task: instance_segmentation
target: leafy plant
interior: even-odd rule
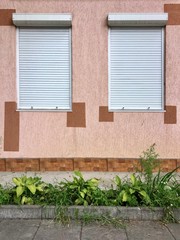
[[[66,182],[62,182],[59,184],[61,192],[62,191],[66,191],[67,194],[68,192],[68,196],[75,205],[83,205],[85,206],[93,204],[94,197],[93,199],[93,197],[95,192],[98,188],[98,179],[94,178],[87,180],[84,179],[82,175],[79,171],[74,171],[73,182],[66,180]]]
[[[10,203],[11,195],[10,197],[10,192],[11,192],[9,188],[3,188],[0,184],[0,205],[5,204],[9,204]]]
[[[41,204],[46,205],[64,206],[74,205],[71,199],[69,197],[69,192],[65,191],[57,184],[56,185],[50,184],[46,184],[46,186],[44,188],[43,195],[44,193],[45,202],[43,198],[41,198]]]
[[[147,192],[145,191],[144,186],[140,178],[135,176],[133,173],[130,177],[130,180],[123,184],[122,185],[121,180],[117,175],[115,178],[115,182],[117,185],[117,189],[119,192],[118,196],[117,197],[117,201],[118,201],[120,205],[126,205],[135,206],[142,205],[144,204],[149,205],[151,201],[149,196]]]
[[[38,177],[29,177],[23,176],[19,178],[13,178],[13,183],[16,185],[14,189],[15,190],[15,194],[14,199],[15,203],[22,204],[32,204],[34,203],[33,199],[33,195],[34,195],[38,192],[43,192],[44,187],[44,183],[40,180],[42,179]]]
[[[177,168],[172,171],[165,174],[166,175],[161,175],[159,170],[157,175],[154,177],[150,194],[155,206],[168,207],[180,207],[180,187],[179,183],[174,177],[174,173],[177,169]]]
[[[148,194],[151,200],[151,206],[159,207],[163,207],[165,211],[165,217],[166,219],[170,219],[175,221],[172,209],[180,207],[180,186],[174,175],[175,171],[180,167],[174,169],[174,170],[165,174],[161,173],[160,167],[158,173],[154,174],[153,173],[154,171],[160,164],[158,160],[158,155],[155,151],[155,144],[153,144],[150,148],[146,150],[140,158],[140,161],[141,169],[137,171],[140,172],[141,177],[145,178],[144,179],[143,183],[145,190]]]

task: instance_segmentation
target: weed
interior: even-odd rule
[[[158,155],[155,150],[155,144],[154,144],[150,146],[150,148],[145,151],[143,151],[142,156],[141,154],[139,161],[140,159],[140,169],[137,168],[138,172],[141,172],[143,176],[145,179],[146,184],[152,183],[151,182],[153,178],[153,172],[156,168],[160,167],[160,163],[158,159]]]
[[[3,205],[8,204],[12,203],[11,202],[11,190],[8,188],[3,188],[0,184],[0,205],[5,204]]]
[[[56,206],[55,213],[55,221],[56,221],[62,224],[63,225],[69,225],[71,221],[71,219],[68,213],[68,208],[66,207],[60,206]]]
[[[117,228],[123,228],[125,227],[123,222],[122,219],[115,217],[113,217],[107,214],[105,215],[101,214],[103,215],[99,215],[95,214],[97,215],[90,213],[86,213],[86,212],[82,215],[81,219],[82,223],[86,225],[92,223],[97,223],[103,226],[111,226]]]

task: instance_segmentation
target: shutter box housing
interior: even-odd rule
[[[111,28],[112,25],[113,27],[118,26],[164,26],[167,24],[168,18],[168,13],[147,13],[143,14],[139,13],[119,13],[121,14],[115,13],[111,13],[109,14],[108,15],[108,24]]]

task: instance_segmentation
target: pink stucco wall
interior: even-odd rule
[[[4,152],[1,149],[1,157],[124,157],[129,158],[134,157],[138,157],[140,153],[153,143],[157,144],[157,150],[162,158],[180,158],[180,66],[180,26],[167,26],[166,35],[166,104],[177,106],[177,124],[171,125],[164,124],[164,113],[114,113],[114,122],[107,123],[99,122],[99,106],[108,106],[108,38],[107,15],[111,12],[164,12],[164,3],[180,3],[180,0],[157,0],[152,1],[148,0],[139,1],[131,0],[24,0],[0,0],[0,8],[12,8],[21,13],[35,13],[39,12],[44,13],[62,13],[67,12],[73,14],[72,29],[73,73],[73,102],[85,102],[86,106],[86,128],[66,128],[67,114],[60,112],[20,112],[20,148],[19,152]],[[0,136],[4,136],[4,101],[17,101],[16,84],[16,31],[15,27],[4,27],[0,28]]]

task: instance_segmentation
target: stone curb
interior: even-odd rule
[[[86,207],[82,206],[71,206],[67,208],[62,206],[63,214],[64,214],[74,219],[78,218],[79,220],[85,214],[89,214],[95,216],[107,215],[111,217],[118,218],[125,220],[162,220],[164,216],[164,212],[163,208],[155,208],[141,207],[143,208],[135,207],[120,207],[88,206]],[[0,208],[0,219],[56,219],[56,213],[59,210],[54,206],[45,206],[45,207],[33,205],[22,205],[18,206],[12,205],[2,205]],[[173,210],[175,218],[180,222],[180,208]]]

